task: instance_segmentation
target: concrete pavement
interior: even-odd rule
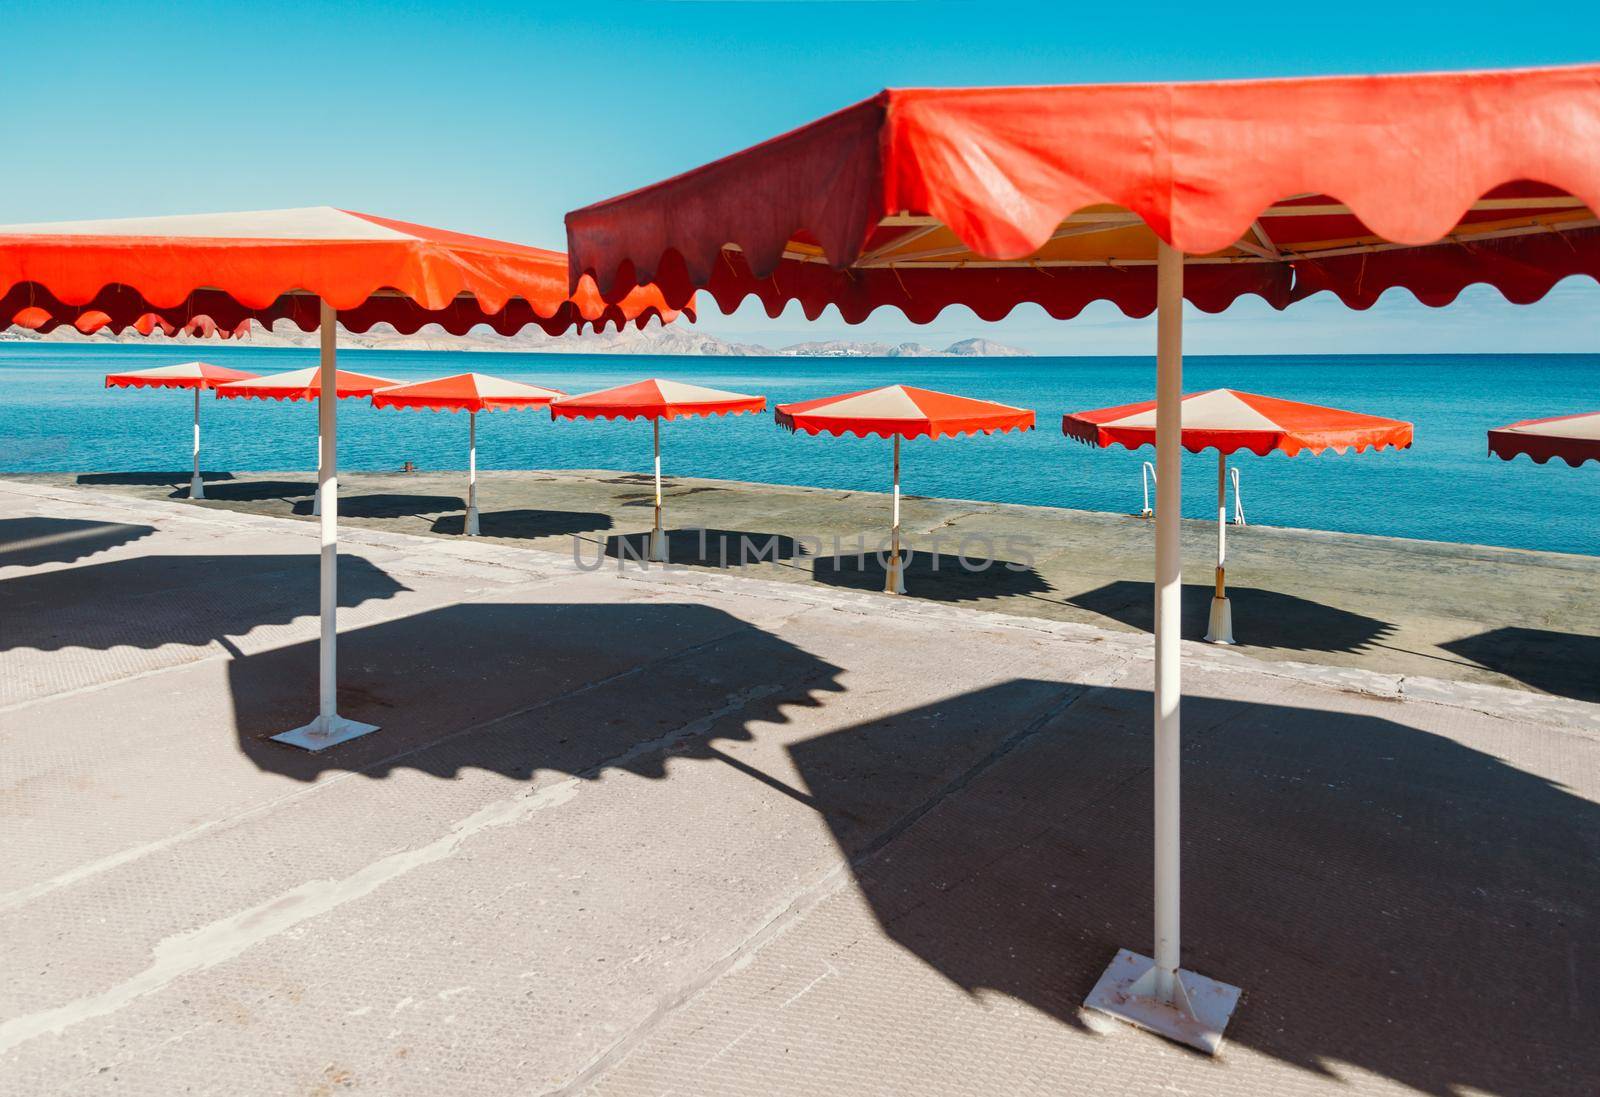
[[[1600,618],[1596,614],[1600,557],[1287,529],[1255,524],[1229,529],[1230,593],[1240,650],[1272,661],[1367,669],[1387,674],[1491,684],[1600,703]],[[914,552],[907,570],[908,593],[918,598],[1015,615],[1132,632],[1151,628],[1151,526],[1135,516],[910,496],[903,503],[905,538]],[[673,559],[704,570],[751,560],[738,571],[751,577],[871,592],[883,588],[883,567],[871,554],[859,561],[853,547],[864,542],[870,554],[887,532],[888,500],[881,494],[671,477],[664,492]],[[653,518],[651,477],[603,470],[481,473],[482,530],[488,539],[588,559],[643,553],[643,537]],[[352,526],[446,537],[460,536],[464,485],[460,473],[357,473],[344,476],[341,520]],[[217,473],[203,506],[310,519],[313,478],[302,473]],[[1215,524],[1206,520],[1184,522],[1184,635],[1195,640],[1205,635],[1215,557]],[[189,473],[175,474],[46,475],[36,479],[152,498],[182,497]]]
[[[1149,640],[1134,631],[698,568],[580,571],[569,552],[401,533],[375,519],[349,531],[343,578],[341,711],[384,730],[315,756],[269,742],[315,706],[315,528],[267,515],[39,483],[0,481],[0,779],[6,867],[0,886],[0,1077],[8,1094],[1432,1093],[1591,1094],[1599,1085],[1600,709],[1581,700],[1343,664],[1291,665],[1195,644],[1185,646],[1185,962],[1246,989],[1221,1058],[1209,1060],[1077,1008],[1116,947],[1150,948]]]

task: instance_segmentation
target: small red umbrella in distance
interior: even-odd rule
[[[1181,446],[1193,453],[1212,448],[1218,450],[1218,547],[1214,595],[1205,640],[1216,643],[1234,644],[1230,606],[1225,589],[1226,511],[1226,462],[1229,455],[1244,449],[1262,456],[1277,450],[1292,457],[1304,450],[1316,455],[1330,449],[1341,454],[1351,449],[1409,448],[1413,438],[1412,423],[1227,389],[1218,389],[1181,397]],[[1071,438],[1103,448],[1120,444],[1131,450],[1156,441],[1156,400],[1065,415],[1062,432]]]
[[[648,558],[663,563],[668,561],[667,544],[662,525],[662,505],[660,435],[660,421],[676,418],[760,412],[766,407],[765,396],[753,396],[663,379],[649,379],[586,394],[563,397],[550,405],[552,418],[650,419],[653,423],[654,475],[655,480],[654,523],[649,539]]]
[[[847,432],[863,438],[869,434],[893,438],[891,552],[886,567],[886,593],[905,593],[900,545],[900,443],[902,438],[949,436],[1033,429],[1035,417],[1031,410],[902,385],[890,386],[779,406],[775,410],[776,422],[792,431],[837,436]]]
[[[317,400],[321,391],[321,371],[319,367],[310,368],[226,383],[214,386],[217,398],[249,398],[285,401]],[[393,380],[337,369],[334,374],[336,397],[340,399],[367,396],[376,389],[397,384]],[[322,486],[319,478],[318,488],[313,498],[313,514],[320,516],[323,509]],[[325,441],[319,432],[319,452]]]
[[[1534,462],[1542,464],[1557,457],[1575,469],[1588,460],[1600,461],[1600,411],[1569,415],[1520,421],[1488,432],[1488,452],[1509,461],[1520,454],[1527,454]]]
[[[476,488],[476,416],[480,411],[541,408],[563,395],[561,391],[471,372],[418,383],[398,385],[373,391],[371,400],[374,407],[384,407],[463,411],[469,413],[469,479],[468,504],[464,519],[464,534],[471,536],[480,535]]]
[[[198,361],[180,364],[109,374],[105,378],[106,388],[147,388],[192,389],[194,399],[192,449],[193,464],[190,491],[190,499],[205,499],[200,470],[200,394],[202,390],[215,388],[218,384],[254,378],[256,374]]]

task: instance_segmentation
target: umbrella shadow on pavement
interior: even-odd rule
[[[904,579],[907,596],[942,602],[971,602],[1021,595],[1042,594],[1054,588],[1033,566],[986,558],[963,558],[956,554],[938,554],[902,549],[905,560]],[[887,577],[885,564],[874,551],[861,554],[844,554],[816,559],[812,576],[820,583],[849,589],[883,592]]]
[[[339,515],[355,518],[388,519],[422,517],[448,511],[460,511],[466,508],[466,500],[459,496],[397,494],[391,493],[377,493],[365,495],[340,495],[338,502]],[[292,510],[296,515],[309,515],[313,512],[314,500],[308,499],[294,503]]]
[[[1245,989],[1226,1039],[1335,1081],[1327,1063],[1351,1064],[1428,1093],[1593,1093],[1600,1082],[1599,1002],[1580,975],[1600,961],[1600,806],[1559,784],[1440,735],[1371,714],[1185,697],[1183,921],[1185,966]],[[1079,1029],[1087,1027],[1078,1007],[1118,947],[1151,952],[1152,865],[1149,692],[1114,688],[1087,689],[1062,712],[1063,684],[1016,680],[802,742],[790,748],[805,785],[852,866],[856,887],[887,937],[968,993],[998,991]],[[885,822],[885,800],[895,803],[899,821]],[[1175,1053],[1156,1042],[1140,1056]],[[1157,1040],[1119,1030],[1117,1040]]]
[[[180,472],[131,472],[85,473],[75,476],[75,483],[81,486],[167,486],[172,488],[171,497],[187,497],[192,474],[191,469]],[[214,483],[223,483],[235,479],[230,471],[201,471],[201,479],[208,488]]]
[[[0,567],[28,567],[51,563],[68,563],[145,537],[155,532],[152,526],[53,517],[31,516],[0,519]]]
[[[1228,596],[1232,606],[1234,632],[1240,646],[1304,651],[1355,652],[1392,635],[1396,628],[1392,623],[1289,594],[1249,586],[1228,587]],[[1112,619],[1145,632],[1153,631],[1153,585],[1145,582],[1118,580],[1090,591],[1067,598],[1065,603]],[[1208,584],[1185,584],[1182,591],[1182,637],[1197,640],[1205,636],[1214,588]]]
[[[582,533],[602,531],[611,528],[613,521],[609,515],[596,512],[526,509],[487,511],[479,509],[480,535],[505,538],[534,539],[571,536]],[[444,515],[433,521],[430,530],[437,534],[462,534],[465,518],[464,513]]]
[[[1549,694],[1590,702],[1600,701],[1600,636],[1521,627],[1500,627],[1457,640],[1441,643],[1439,647],[1470,660],[1480,666]]]
[[[314,478],[302,481],[266,480],[235,481],[207,488],[207,498],[211,500],[245,502],[309,498],[315,495],[316,483]]]
[[[240,750],[262,769],[310,782],[326,771],[357,771],[377,779],[404,767],[447,778],[474,767],[526,781],[541,770],[595,778],[610,767],[663,779],[670,758],[722,758],[714,742],[750,740],[752,724],[787,724],[786,708],[819,706],[819,694],[840,691],[839,668],[722,610],[697,604],[462,603],[340,633],[339,707],[341,716],[380,725],[381,731],[314,754],[271,741],[271,736],[307,722],[316,713],[318,646],[313,640],[232,660],[228,669]]]
[[[707,528],[666,530],[670,562],[675,565],[721,568],[736,568],[767,562],[789,561],[807,555],[806,546],[796,538],[773,533]],[[632,562],[647,560],[649,531],[607,537],[604,552],[605,557]]]
[[[199,646],[247,634],[260,625],[280,625],[318,613],[319,572],[317,558],[310,554],[256,555],[155,555],[112,560],[0,580],[0,651],[30,648],[48,652],[73,647],[109,652],[121,646],[152,650],[173,644]],[[361,556],[346,554],[339,557],[339,606],[350,608],[375,599],[388,599],[407,588]]]

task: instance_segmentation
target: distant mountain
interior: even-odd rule
[[[451,351],[458,350],[617,355],[888,357],[981,356],[1026,356],[1029,352],[981,338],[964,339],[938,351],[912,342],[897,344],[836,340],[805,342],[774,350],[764,346],[725,340],[683,323],[665,326],[653,323],[645,329],[551,336],[532,326],[509,338],[481,328],[457,338],[435,327],[403,336],[384,324],[364,333],[341,332],[340,347],[355,349]],[[25,341],[88,343],[147,342],[146,337],[131,334],[85,336],[70,328],[60,328],[45,336],[22,330],[0,331],[0,342]],[[268,347],[308,347],[317,345],[316,332],[305,333],[285,323],[276,330],[254,329],[244,342],[222,344]],[[180,335],[169,341],[174,344],[219,344],[215,341]]]
[[[1030,356],[1031,352],[1018,348],[979,337],[975,337],[959,341],[950,345],[941,353],[946,356],[983,356],[1006,357]]]

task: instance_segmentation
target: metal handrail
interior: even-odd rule
[[[1141,469],[1141,480],[1143,496],[1143,504],[1139,517],[1148,518],[1154,514],[1150,504],[1150,491],[1151,485],[1158,482],[1155,468],[1151,462],[1143,461]],[[1243,526],[1247,524],[1242,504],[1242,497],[1240,485],[1240,469],[1236,466],[1231,466],[1228,471],[1231,478],[1233,491],[1234,512],[1230,524]]]

